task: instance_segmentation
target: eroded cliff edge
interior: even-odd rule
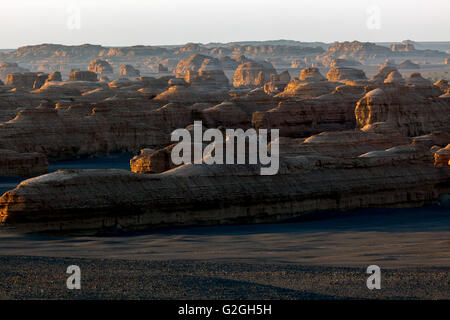
[[[353,159],[340,159],[323,156],[300,156],[281,159],[279,174],[272,176],[260,176],[258,166],[238,165],[184,165],[161,174],[143,175],[120,170],[65,170],[24,181],[15,189],[4,194],[0,199],[0,213],[3,226],[11,226],[33,232],[52,231],[95,233],[106,231],[118,231],[142,229],[151,227],[277,221],[298,217],[310,212],[326,210],[345,210],[368,207],[415,207],[436,202],[440,194],[450,194],[450,167],[434,167],[432,162],[401,157],[397,160],[382,154],[371,154]],[[425,154],[427,159],[432,155]]]

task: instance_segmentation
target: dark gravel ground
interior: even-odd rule
[[[396,269],[382,269],[381,290],[367,290],[365,267],[347,267],[305,266],[294,264],[274,264],[260,263],[189,261],[135,261],[129,260],[62,258],[17,256],[0,256],[0,298],[5,299],[356,299],[450,299],[450,267],[416,267]],[[74,264],[81,268],[81,290],[70,290],[66,288],[67,267]]]

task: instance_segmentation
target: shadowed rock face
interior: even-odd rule
[[[30,71],[26,69],[19,67],[20,66],[16,63],[0,62],[0,80],[6,80],[6,78],[9,74],[16,73],[24,73]]]
[[[136,69],[132,66],[127,64],[127,65],[122,64],[120,68],[120,74],[124,76],[135,77],[140,77],[140,71]]]
[[[0,176],[27,176],[40,175],[46,173],[48,168],[48,164],[45,155],[37,153],[18,153],[14,151],[10,150],[0,149]]]
[[[420,69],[420,65],[417,64],[412,62],[409,60],[403,60],[398,66],[399,69]]]
[[[345,160],[321,156],[301,156],[282,160],[279,174],[272,176],[259,176],[257,166],[184,165],[168,172],[149,176],[136,174],[120,170],[71,170],[61,171],[22,182],[16,189],[4,194],[0,199],[0,214],[2,223],[31,231],[65,231],[82,230],[93,233],[110,229],[117,230],[139,229],[167,225],[224,224],[242,221],[251,222],[276,221],[300,216],[306,213],[323,210],[345,210],[370,206],[399,207],[420,206],[434,201],[440,193],[449,192],[450,171],[446,168],[437,168],[431,163],[416,162],[393,157],[375,158],[368,156]]]

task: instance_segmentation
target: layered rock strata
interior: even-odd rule
[[[387,158],[375,161],[370,156],[344,160],[332,157],[314,156],[300,156],[281,160],[279,174],[272,176],[260,176],[258,166],[232,165],[185,165],[161,174],[142,175],[119,170],[65,170],[24,181],[15,189],[4,194],[0,199],[0,214],[2,225],[37,232],[43,231],[66,232],[82,231],[88,233],[131,230],[165,226],[219,224],[279,221],[301,216],[308,213],[327,210],[346,210],[370,207],[408,207],[421,206],[435,202],[439,194],[450,193],[450,167],[434,167],[433,163],[419,163],[403,159]]]
[[[39,175],[43,174],[47,172],[48,168],[47,158],[43,154],[35,153],[20,153],[10,150],[0,149],[0,176],[30,176]]]

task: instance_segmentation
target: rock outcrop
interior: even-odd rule
[[[233,85],[235,87],[262,87],[265,83],[270,81],[271,75],[277,74],[274,68],[270,64],[266,63],[248,62],[239,65],[234,74]]]
[[[334,67],[329,70],[329,71],[326,76],[329,82],[330,81],[342,81],[363,80],[367,79],[363,71],[358,69],[346,67]]]
[[[88,70],[97,74],[111,74],[114,72],[112,67],[107,61],[99,59],[95,59],[89,63]]]
[[[434,165],[438,167],[450,167],[450,144],[449,144],[444,148],[442,148],[436,151],[434,155],[434,159],[435,159]]]
[[[420,65],[417,64],[412,62],[409,60],[403,60],[398,66],[399,69],[420,69]]]
[[[313,67],[309,68],[306,68],[302,69],[300,73],[299,80],[304,81],[309,81],[313,82],[318,81],[324,81],[326,80],[320,72],[318,68],[314,68]]]
[[[207,64],[209,63],[217,65],[220,65],[218,59],[208,56],[200,54],[194,54],[187,59],[179,61],[177,65],[173,70],[172,72],[176,74],[186,74],[187,71],[193,71],[197,72],[202,66],[205,62],[205,60]]]
[[[140,71],[136,69],[131,65],[126,64],[122,64],[120,68],[120,75],[130,77],[140,77]]]
[[[130,160],[130,165],[132,172],[144,174],[151,173],[161,173],[176,167],[171,160],[171,152],[174,146],[173,144],[160,150],[146,149],[141,150],[141,154],[134,157]]]
[[[46,81],[48,77],[48,74],[36,73],[29,72],[25,73],[18,73],[8,74],[6,81],[6,85],[10,86],[14,88],[23,89],[37,89],[41,87]]]
[[[324,94],[317,98],[301,100],[290,99],[280,102],[277,107],[267,111],[255,112],[253,114],[252,123],[255,128],[271,128],[280,129],[280,135],[290,137],[303,137],[325,131],[338,130],[347,130],[355,127],[355,117],[354,112],[356,103],[364,96],[364,87],[348,86],[341,86],[336,88],[334,92]],[[327,84],[326,80],[318,83]]]
[[[29,70],[21,67],[16,63],[6,62],[0,62],[0,80],[6,80],[6,78],[8,74],[18,73],[22,73],[29,72]]]
[[[70,73],[69,78],[69,80],[74,81],[97,81],[97,73],[90,71],[86,71],[74,70]]]
[[[0,176],[24,176],[26,177],[44,174],[47,173],[48,167],[47,159],[44,154],[36,153],[20,153],[10,150],[0,149]]]
[[[313,156],[298,156],[299,157],[281,159],[279,173],[273,176],[259,176],[259,167],[255,165],[185,165],[161,174],[145,175],[119,170],[65,170],[24,181],[15,189],[4,194],[0,199],[0,220],[2,225],[33,232],[51,231],[56,232],[74,232],[81,231],[85,234],[112,231],[123,231],[168,226],[177,226],[238,223],[242,221],[251,222],[271,222],[298,217],[308,213],[329,210],[346,210],[371,207],[408,207],[421,206],[435,202],[440,194],[449,193],[450,168],[436,167],[431,163],[392,158],[359,157],[352,159],[340,159],[335,157]]]
[[[446,98],[428,98],[417,91],[415,87],[410,87],[379,88],[369,92],[358,102],[355,110],[357,127],[361,128],[367,125],[374,124],[380,122],[386,122],[395,128],[404,135],[412,136],[416,136],[436,131],[450,132],[450,99]]]

